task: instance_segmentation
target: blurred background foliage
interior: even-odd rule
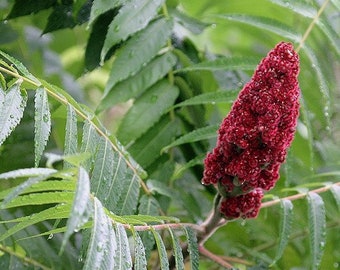
[[[208,0],[172,0],[165,3],[162,12],[175,19],[170,48],[175,48],[178,60],[175,70],[197,63],[227,57],[247,59],[253,63],[259,62],[275,44],[282,40],[293,42],[296,49],[300,46],[301,70],[299,78],[302,95],[301,103],[302,107],[295,139],[281,173],[281,178],[276,187],[266,195],[266,199],[280,198],[322,186],[326,183],[339,181],[340,169],[340,123],[339,119],[340,103],[340,1],[302,0],[297,1],[263,0],[256,1],[246,0],[231,1]],[[35,75],[66,90],[79,102],[95,110],[101,101],[114,59],[108,57],[102,65],[87,56],[93,28],[87,28],[88,9],[62,26],[48,25],[51,18],[51,7],[27,16],[13,15],[13,19],[8,17],[15,1],[1,0],[0,7],[0,49],[18,59]],[[201,186],[202,163],[205,153],[214,147],[216,138],[210,133],[201,140],[194,140],[163,152],[159,151],[173,140],[200,128],[218,124],[229,111],[231,102],[222,103],[216,102],[182,107],[171,114],[166,115],[131,145],[127,145],[128,150],[146,170],[160,194],[157,198],[165,213],[179,218],[184,222],[200,222],[205,219],[211,207],[214,189]],[[281,211],[279,205],[263,209],[257,219],[235,221],[218,230],[206,244],[209,250],[232,261],[241,269],[265,269],[272,262],[277,250]],[[173,84],[181,89],[176,104],[200,94],[218,91],[239,91],[253,73],[253,69],[245,68],[228,70],[214,66],[205,70],[173,73]],[[281,259],[274,265],[272,269],[308,269],[312,254],[309,248],[309,237],[306,200],[302,199],[293,202],[294,206],[293,228],[288,245]],[[34,166],[33,139],[33,111],[28,105],[24,118],[18,128],[0,149],[0,172]],[[339,206],[329,191],[321,195],[326,204],[327,234],[325,249],[320,269],[336,269],[340,267],[339,233],[340,223]],[[119,126],[125,114],[135,104],[131,100],[117,104],[99,114],[105,126],[120,139],[124,140],[124,133],[119,134]],[[46,151],[62,153],[65,134],[65,117],[60,117],[62,108],[51,99],[51,109],[53,121],[52,137]],[[150,156],[139,156],[140,151],[146,146],[148,141],[157,142],[157,136],[162,130],[167,134]],[[201,269],[220,269],[214,263],[201,258]],[[313,20],[324,6],[325,8],[314,24]],[[99,38],[106,34],[97,28]],[[306,31],[312,25],[311,31],[305,36]],[[245,60],[238,65],[245,66]],[[85,5],[87,1],[79,1]]]

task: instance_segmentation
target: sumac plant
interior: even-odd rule
[[[340,189],[339,108],[340,6],[338,1],[286,1],[268,0],[254,1],[164,0],[79,0],[75,1],[39,0],[33,1],[13,0],[0,3],[0,46],[0,269],[122,269],[336,269],[340,267]]]

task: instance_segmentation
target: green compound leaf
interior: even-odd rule
[[[188,227],[184,227],[186,234],[188,245],[188,250],[190,257],[190,264],[191,270],[199,270],[199,253],[197,239],[195,232],[192,228],[187,226]]]
[[[166,43],[171,33],[173,22],[162,18],[155,21],[149,24],[148,27],[142,30],[130,38],[122,48],[117,51],[104,93],[105,96],[117,83],[134,75],[145,65],[153,59],[159,51]]]
[[[325,245],[326,237],[326,223],[325,208],[323,200],[317,193],[311,192],[307,195],[308,203],[308,222],[310,234],[311,261],[311,269],[318,269],[323,255]]]
[[[164,244],[160,235],[156,230],[152,229],[152,232],[155,239],[159,256],[161,270],[168,270],[169,268],[169,264],[166,249]]]
[[[122,41],[124,41],[130,36],[147,26],[151,19],[155,17],[159,8],[163,4],[164,0],[136,0],[132,1],[129,1],[120,9],[118,14],[113,20],[109,27],[101,54],[101,58],[104,59],[106,55],[112,46]]]
[[[21,80],[20,82],[19,80],[14,84],[6,91],[4,89],[0,89],[0,128],[1,126],[0,133],[0,147],[7,137],[11,134],[14,129],[19,123],[23,116],[23,113],[26,106],[27,99],[27,95],[26,91],[20,91]]]
[[[170,84],[166,80],[162,80],[155,85],[151,88],[146,91],[135,103],[130,109],[125,116],[117,132],[117,136],[124,145],[134,141],[138,138],[157,122],[160,118],[174,103],[179,93],[178,88]]]
[[[286,247],[288,243],[292,227],[293,213],[293,205],[291,201],[289,200],[285,199],[281,200],[281,210],[282,208],[281,217],[281,221],[279,237],[280,237],[279,242],[278,249],[276,253],[276,255],[271,265],[273,265],[281,258]]]
[[[47,144],[48,140],[51,130],[51,116],[49,108],[48,98],[47,93],[44,87],[40,87],[36,90],[35,97],[35,140],[34,138],[35,144],[35,166],[38,167],[42,154]]]
[[[65,246],[72,233],[76,230],[80,230],[78,229],[89,220],[89,212],[88,208],[90,196],[90,183],[89,176],[85,170],[80,166],[78,173],[77,185],[73,201],[72,210],[71,208],[70,216],[67,221],[66,227],[67,227],[62,243],[60,252],[62,253]]]
[[[169,229],[170,235],[172,240],[173,252],[173,256],[175,257],[176,267],[177,270],[184,270],[184,261],[182,251],[179,240],[175,233],[175,231],[170,228]]]

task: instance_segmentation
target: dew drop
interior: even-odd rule
[[[117,32],[121,29],[120,28],[118,24],[116,27],[115,25],[114,31]]]
[[[47,239],[48,240],[52,239],[54,235],[52,233],[50,234],[49,235]]]
[[[151,102],[154,103],[156,102],[158,98],[157,95],[152,95],[151,98]]]
[[[216,28],[216,24],[212,24],[211,27],[213,29],[215,29]]]
[[[43,120],[45,123],[49,122],[49,118],[48,114],[44,114],[43,116]]]

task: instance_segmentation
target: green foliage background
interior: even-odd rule
[[[276,187],[266,194],[263,207],[258,218],[251,220],[236,220],[217,230],[205,244],[206,249],[240,269],[338,269],[340,262],[339,240],[340,211],[340,148],[339,100],[340,80],[340,5],[338,0],[303,0],[293,1],[271,0],[250,1],[172,0],[57,1],[51,0],[23,1],[15,0],[0,2],[1,84],[3,101],[13,87],[17,94],[12,109],[20,122],[13,132],[14,125],[9,121],[10,109],[1,99],[0,116],[3,143],[0,147],[0,269],[131,269],[133,263],[136,269],[168,269],[168,254],[175,253],[177,269],[220,269],[213,257],[201,256],[199,260],[194,231],[206,219],[212,206],[215,189],[201,185],[204,155],[215,146],[217,128],[242,87],[250,78],[257,64],[281,40],[292,42],[300,54],[301,68],[299,79],[302,94],[300,116],[296,136]],[[188,263],[182,258],[180,245],[188,244],[191,255]],[[161,225],[161,231],[148,225]],[[16,171],[24,168],[33,168],[29,171]],[[173,224],[170,230],[164,223]],[[7,137],[6,128],[11,130]]]

